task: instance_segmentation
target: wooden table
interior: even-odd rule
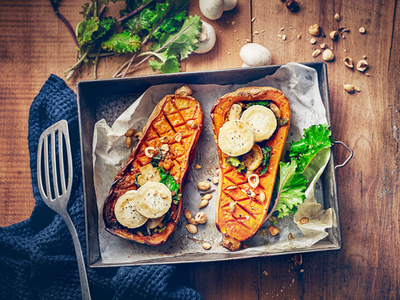
[[[240,67],[242,63],[238,52],[248,40],[264,45],[271,51],[274,65],[295,62],[320,61],[322,57],[313,58],[310,54],[324,42],[333,49],[336,59],[328,64],[329,85],[333,138],[347,143],[354,151],[354,158],[345,168],[337,170],[338,190],[343,241],[343,249],[337,252],[305,254],[302,265],[295,265],[291,256],[285,256],[216,263],[192,264],[178,267],[187,275],[187,281],[207,299],[399,299],[400,253],[399,139],[400,135],[400,8],[397,0],[331,1],[301,0],[301,11],[292,14],[280,0],[240,0],[235,10],[226,13],[218,20],[209,22],[216,28],[218,41],[212,52],[202,55],[192,55],[182,65],[182,71],[213,70]],[[7,226],[28,218],[34,205],[31,187],[27,133],[28,115],[31,102],[51,72],[63,78],[62,71],[71,65],[75,58],[75,47],[66,28],[54,14],[48,1],[7,1],[2,1],[0,12],[0,39],[2,46],[0,50],[0,128],[1,132],[0,153],[0,226]],[[341,27],[349,28],[350,32],[335,42],[327,38],[318,37],[315,45],[311,45],[307,27],[317,22],[326,34]],[[79,10],[84,1],[71,0],[62,2],[60,9],[74,27],[80,20]],[[365,55],[369,64],[368,75],[346,68],[341,60],[348,55],[356,62]],[[123,60],[114,58],[103,60],[99,67],[99,78],[110,78]],[[361,92],[349,94],[342,88],[346,82],[361,88]],[[335,147],[335,162],[342,162],[348,153]],[[79,79],[91,79],[92,73],[81,76],[67,83],[74,90]],[[198,2],[193,0],[190,11],[199,14]],[[135,74],[152,74],[151,70],[146,66]],[[342,17],[340,23],[333,18],[336,12]],[[359,27],[365,27],[366,34],[359,34]]]

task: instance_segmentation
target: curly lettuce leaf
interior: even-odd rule
[[[290,214],[290,212],[297,212],[297,205],[302,204],[306,197],[305,195],[306,185],[307,182],[302,174],[296,171],[298,166],[296,160],[292,159],[291,161],[286,164],[280,161],[280,177],[278,190],[277,197],[278,202],[274,211],[278,211],[278,218],[282,218]]]
[[[141,42],[139,37],[134,35],[131,35],[128,31],[124,31],[121,33],[115,33],[107,40],[102,42],[101,46],[104,50],[111,51],[119,53],[131,53],[136,51],[140,48]]]
[[[88,44],[92,44],[93,42],[92,37],[94,33],[98,30],[100,20],[97,17],[93,17],[89,19],[81,22],[80,22],[77,27],[77,40],[80,47],[81,47]]]
[[[297,159],[298,165],[298,172],[303,173],[310,163],[323,148],[328,149],[332,146],[333,142],[331,135],[331,132],[328,125],[324,124],[317,125],[313,125],[308,128],[304,130],[303,138],[299,141],[292,144],[290,150],[289,157]]]
[[[158,70],[162,72],[163,73],[177,73],[181,71],[180,66],[177,57],[172,55],[172,56],[167,55],[166,53],[162,53],[158,54],[154,53],[155,60],[149,60],[149,64],[153,71],[157,71]]]

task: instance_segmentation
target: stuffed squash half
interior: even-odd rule
[[[246,87],[225,95],[217,100],[211,112],[215,142],[216,142],[219,159],[220,176],[216,209],[216,225],[219,231],[224,235],[223,246],[233,251],[239,249],[254,236],[264,222],[269,208],[280,161],[289,129],[291,114],[288,100],[282,91],[269,87]]]
[[[198,101],[191,96],[192,92],[188,86],[184,86],[176,91],[174,95],[167,95],[157,104],[142,131],[142,136],[133,150],[124,167],[119,171],[104,203],[103,214],[106,230],[117,236],[140,243],[155,246],[164,243],[174,231],[182,211],[182,193],[183,185],[189,171],[189,167],[194,157],[196,144],[199,138],[203,125],[203,111]]]

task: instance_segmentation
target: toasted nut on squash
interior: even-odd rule
[[[261,163],[263,159],[263,156],[261,148],[256,144],[254,144],[250,152],[243,157],[243,162],[247,169],[247,170],[252,171],[257,169]]]
[[[260,175],[261,169],[260,164],[259,149],[255,147],[250,149],[257,154],[256,158],[249,156],[241,161],[249,168],[247,169],[254,169],[247,175],[256,174],[259,178],[259,183],[256,190],[257,195],[253,198],[251,193],[242,193],[241,188],[232,188],[227,187],[234,182],[247,182],[245,175],[241,172],[232,172],[233,167],[226,162],[228,156],[218,146],[219,167],[221,174],[220,182],[218,186],[218,197],[216,205],[216,225],[219,231],[224,235],[223,242],[223,246],[232,251],[243,248],[243,245],[249,241],[261,227],[267,215],[268,209],[270,205],[274,185],[280,161],[289,129],[291,113],[290,112],[289,101],[281,91],[271,87],[246,87],[225,95],[218,99],[211,111],[212,122],[216,144],[219,145],[218,137],[220,133],[220,130],[227,121],[226,116],[230,110],[232,105],[236,103],[244,103],[267,100],[274,104],[281,114],[281,118],[287,121],[283,126],[276,128],[272,136],[256,144],[261,147],[270,146],[271,150],[268,170],[265,174]],[[244,108],[241,119],[247,114]],[[235,203],[235,205],[225,205],[228,203]]]
[[[201,132],[204,117],[202,109],[198,101],[190,95],[190,90],[186,87],[173,95],[167,95],[156,105],[145,126],[141,131],[142,135],[124,166],[117,175],[104,204],[103,214],[106,230],[114,235],[140,243],[155,246],[165,243],[170,236],[175,230],[182,211],[183,196],[177,203],[172,202],[167,213],[168,218],[165,229],[161,232],[150,229],[155,224],[145,224],[140,227],[132,229],[124,226],[116,219],[114,210],[117,200],[129,190],[138,190],[138,181],[147,185],[153,181],[159,182],[160,175],[158,169],[150,164],[153,155],[152,151],[144,151],[151,146],[157,151],[166,143],[166,139],[154,139],[155,134],[162,137],[171,132],[178,132],[168,140],[168,153],[163,153],[171,162],[170,173],[179,186],[178,194],[182,194],[184,181],[187,176],[195,154],[195,148]],[[175,121],[174,118],[183,118],[174,112],[180,110],[190,110],[193,114],[189,117],[196,124],[196,128],[188,128],[184,130],[176,128],[174,124],[181,124],[181,119]],[[174,144],[180,142],[183,137],[192,141],[185,146],[183,151],[174,154]],[[153,196],[161,203],[166,200],[164,191],[153,192]],[[157,216],[163,212],[152,207],[151,212]],[[149,211],[145,208],[139,206],[144,214]],[[146,231],[151,234],[144,235]],[[176,193],[170,192],[172,196]]]

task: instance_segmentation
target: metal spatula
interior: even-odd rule
[[[81,289],[82,293],[82,299],[86,300],[91,299],[85,265],[81,247],[76,230],[67,210],[67,204],[69,200],[71,192],[73,176],[72,159],[68,128],[68,124],[66,120],[62,120],[47,128],[41,135],[39,141],[37,159],[37,169],[38,185],[41,196],[46,205],[56,212],[62,217],[71,233],[74,245],[78,263]],[[67,164],[67,170],[64,169]]]

